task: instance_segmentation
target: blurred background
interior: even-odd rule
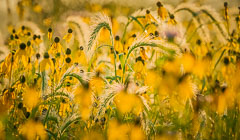
[[[7,37],[8,33],[7,34],[7,29],[12,26],[17,26],[17,24],[21,24],[22,21],[34,21],[32,22],[37,23],[40,29],[45,29],[52,25],[53,21],[57,23],[56,21],[64,21],[66,16],[71,15],[77,14],[83,16],[89,17],[92,13],[97,12],[104,11],[108,12],[110,16],[128,15],[132,13],[138,9],[144,8],[155,7],[156,9],[156,2],[159,0],[40,0],[42,1],[36,0],[0,0],[0,19],[2,19],[0,23],[0,44],[3,45],[4,41],[3,39]],[[185,2],[194,3],[197,5],[207,5],[217,10],[223,10],[223,4],[226,0],[160,0],[165,5],[170,5],[174,8],[181,3]],[[227,0],[229,4],[230,9],[229,10],[231,15],[231,12],[237,13],[238,9],[237,6],[240,5],[240,0]]]

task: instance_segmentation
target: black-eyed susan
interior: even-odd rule
[[[177,23],[175,19],[175,16],[172,14],[170,14],[170,18],[168,22],[168,24],[174,25],[178,24]]]
[[[161,2],[157,2],[158,12],[158,16],[163,20],[165,20],[167,18],[168,14],[168,13],[166,9],[167,8],[164,8]]]
[[[155,18],[151,15],[150,10],[146,10],[145,18],[146,22],[146,24],[151,24],[153,22],[157,22]]]
[[[229,9],[228,8],[228,3],[226,2],[224,2],[224,17],[227,22],[228,22],[229,18],[228,13]]]
[[[53,34],[52,28],[49,28],[48,31],[48,38],[51,42],[52,38],[52,34]]]
[[[28,59],[29,55],[26,48],[27,47],[25,43],[21,43],[19,46],[19,48],[16,52],[15,57],[15,62],[18,63],[19,61],[25,66],[27,66],[28,62]]]
[[[136,79],[138,79],[138,80],[143,78],[145,74],[146,68],[145,67],[145,63],[141,56],[140,56],[136,58],[136,63],[134,65],[134,70]]]
[[[62,117],[66,117],[67,113],[71,112],[71,107],[70,109],[71,105],[71,102],[70,104],[69,99],[65,98],[61,100],[59,111],[59,115]]]
[[[72,37],[73,30],[70,28],[69,27],[68,32],[63,38],[65,40],[67,40],[65,41],[69,43]]]
[[[38,35],[34,34],[33,36],[33,40],[32,41],[34,45],[39,46],[40,44],[41,42],[42,44],[42,40],[40,35]]]
[[[140,47],[140,55],[142,59],[142,60],[146,61],[148,59],[148,55],[147,57],[145,49],[144,47]]]
[[[76,59],[75,59],[78,64],[85,66],[87,65],[87,61],[85,51],[84,53],[84,48],[85,47],[81,46],[79,48],[78,46],[77,52]]]
[[[44,58],[40,63],[40,70],[41,72],[51,70],[53,73],[54,69],[54,66],[52,60],[51,60],[49,55],[46,51],[46,53],[44,53]]]
[[[117,54],[123,53],[123,46],[120,40],[120,37],[119,36],[115,36],[114,48]]]
[[[54,56],[58,54],[60,54],[61,56],[62,50],[62,45],[60,43],[60,38],[59,37],[55,37],[53,44],[52,44],[50,49],[49,50],[49,54],[53,55]]]

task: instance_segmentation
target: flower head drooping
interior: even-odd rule
[[[51,42],[52,38],[52,33],[53,35],[52,30],[52,28],[49,28],[48,31],[48,38]]]
[[[21,43],[19,46],[19,48],[16,53],[15,56],[16,63],[17,62],[21,61],[25,67],[26,65],[27,67],[28,60],[28,56],[26,48],[26,44],[25,43]]]
[[[141,58],[145,61],[148,59],[148,55],[147,57],[144,47],[140,47],[140,54]]]
[[[175,16],[172,14],[171,13],[169,21],[167,22],[172,25],[176,25],[177,23],[175,19]]]
[[[60,55],[62,52],[62,45],[60,43],[60,38],[59,37],[55,37],[54,42],[51,46],[50,51],[49,49],[49,54],[50,54],[54,56],[59,53]]]
[[[120,40],[119,36],[115,36],[115,38],[114,49],[115,49],[117,54],[123,53],[123,46]]]
[[[81,47],[78,47],[77,52],[77,57],[76,55],[77,59],[76,57],[76,62],[84,66],[87,65],[87,61],[86,56],[84,51],[84,47],[83,46],[79,46]]]
[[[54,66],[52,60],[50,58],[48,53],[47,52],[44,54],[44,58],[40,63],[40,70],[41,72],[45,71],[50,70],[53,72],[54,70]]]
[[[228,22],[229,18],[228,13],[228,3],[226,2],[224,2],[224,17],[227,22]]]
[[[150,24],[152,22],[158,22],[156,20],[151,14],[149,10],[146,10],[145,21],[146,19],[146,24]]]
[[[65,40],[67,40],[65,41],[69,43],[72,37],[72,32],[73,32],[71,28],[70,29],[69,27],[68,32],[63,38]]]
[[[167,18],[168,14],[167,10],[164,8],[161,2],[157,2],[158,12],[158,16],[163,20],[165,20]]]

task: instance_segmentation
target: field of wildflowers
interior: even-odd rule
[[[112,1],[99,4],[93,1],[55,0],[42,1],[32,0],[2,0],[5,5],[6,26],[0,23],[0,139],[15,140],[21,139],[32,140],[55,140],[76,139],[97,140],[106,139],[110,140],[179,139],[240,139],[240,11],[240,2],[234,0],[230,1],[219,1],[222,7],[216,8],[199,2],[186,0],[176,5],[167,3],[167,1],[156,1],[149,7],[125,5]]]

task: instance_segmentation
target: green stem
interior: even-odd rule
[[[90,72],[91,67],[95,53],[97,53],[97,51],[103,47],[108,47],[113,48],[113,46],[109,45],[104,45],[106,44],[102,45],[97,48],[96,49],[93,53],[90,60],[88,68],[88,72]]]
[[[225,51],[227,50],[225,49],[224,49],[221,54],[214,67],[213,72],[215,70],[218,64],[223,56]]]

